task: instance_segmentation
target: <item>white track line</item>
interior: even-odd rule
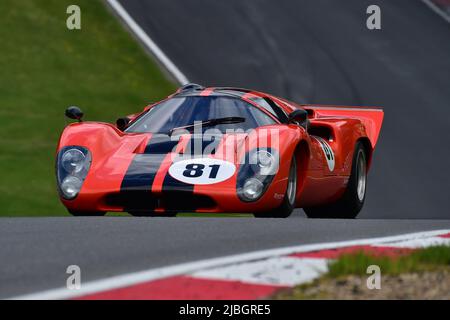
[[[308,282],[318,277],[322,274],[327,272],[328,259],[309,258],[300,258],[285,256],[280,257],[274,257],[266,259],[230,265],[228,266],[199,271],[188,275],[194,278],[213,280],[213,279],[225,281],[239,281],[244,283],[264,285],[281,286],[287,286],[291,287],[303,283]]]
[[[445,20],[450,23],[450,16],[446,13],[437,5],[431,0],[422,0],[422,2],[423,2],[431,9]]]
[[[134,33],[138,38],[152,53],[176,80],[182,85],[190,82],[187,78],[179,69],[164,53],[158,46],[138,24],[134,20],[117,0],[106,0],[110,6],[121,18]],[[450,23],[450,18],[441,8],[434,4],[432,0],[422,0],[428,7],[440,16],[445,20]]]
[[[121,18],[133,32],[138,38],[152,53],[160,62],[180,84],[183,85],[189,82],[187,78],[178,68],[164,53],[157,45],[147,34],[135,21],[122,6],[117,0],[106,0],[110,6]]]
[[[242,254],[228,256],[169,266],[125,274],[99,280],[83,283],[81,290],[71,290],[64,288],[49,290],[22,296],[18,296],[11,299],[39,300],[50,299],[68,299],[86,295],[98,292],[105,291],[172,276],[187,274],[216,267],[257,260],[303,252],[307,252],[335,248],[357,245],[374,245],[384,243],[399,241],[417,240],[449,233],[450,230],[440,230],[436,231],[431,231],[414,233],[395,236],[327,243],[295,246],[258,251]]]

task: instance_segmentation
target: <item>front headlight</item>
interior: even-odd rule
[[[74,199],[80,191],[91,165],[91,153],[85,148],[77,146],[72,146],[70,147],[65,147],[58,153],[57,166],[57,177],[59,190],[62,197],[68,200]]]
[[[63,181],[60,186],[61,190],[66,197],[70,199],[76,197],[80,190],[82,185],[82,181],[78,178],[73,176],[67,176]]]
[[[264,187],[263,183],[259,180],[255,178],[250,178],[246,180],[242,189],[242,194],[245,198],[246,199],[251,201],[254,200],[258,199],[261,195],[263,191]]]
[[[81,172],[85,164],[86,158],[86,157],[83,152],[77,149],[70,149],[64,153],[61,160],[61,164],[64,170],[69,173],[72,174]]]
[[[237,192],[240,199],[246,202],[250,202],[258,200],[264,193],[273,179],[278,170],[279,162],[278,153],[270,148],[258,148],[250,151],[245,157],[244,163],[239,168],[237,183]]]
[[[250,164],[256,166],[253,170],[257,173],[262,176],[273,175],[277,172],[278,168],[278,162],[274,155],[266,149],[262,149],[264,150],[259,150],[251,153],[249,159],[250,157]]]

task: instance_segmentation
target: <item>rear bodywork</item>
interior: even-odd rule
[[[307,109],[309,116],[309,123],[306,128],[286,121],[272,114],[277,121],[275,125],[259,127],[250,133],[225,134],[221,137],[207,138],[201,135],[185,134],[176,138],[148,133],[129,133],[121,131],[113,124],[94,122],[75,123],[67,126],[60,138],[57,151],[69,146],[82,146],[92,153],[91,166],[79,194],[72,200],[60,199],[69,210],[113,212],[168,212],[241,213],[265,211],[279,206],[286,191],[291,158],[295,155],[297,163],[297,186],[296,207],[310,206],[332,202],[344,193],[350,173],[354,147],[357,141],[362,141],[370,157],[374,151],[383,119],[382,109],[311,105],[300,105],[263,93],[249,90],[232,88],[207,88],[190,93],[195,95],[230,94],[245,100],[268,114],[256,101],[260,98],[267,99],[277,105],[286,115],[299,108]],[[239,169],[243,159],[253,146],[260,148],[275,148],[279,158],[279,168],[263,195],[255,202],[245,202],[238,197],[236,188]],[[200,158],[205,157],[226,161],[233,164],[237,170],[228,179],[212,184],[191,184],[175,179],[169,172],[170,167],[186,155]],[[202,151],[213,146],[213,151],[206,154],[195,154],[194,144],[200,145]],[[143,112],[128,117],[133,122],[153,107],[148,105]]]

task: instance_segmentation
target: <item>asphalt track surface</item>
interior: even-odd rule
[[[219,218],[214,219],[202,218],[130,218],[126,217],[106,218],[42,218],[38,220],[29,218],[3,219],[0,225],[0,239],[2,246],[0,253],[0,299],[48,289],[64,287],[68,276],[65,271],[70,264],[78,265],[81,269],[81,283],[115,275],[193,261],[292,245],[330,242],[334,241],[393,235],[417,231],[450,229],[450,221],[423,220],[419,221],[343,220],[306,220],[297,215],[289,219]]]
[[[211,219],[207,218],[80,218],[0,219],[0,298],[65,286],[66,272],[67,265],[76,264],[82,268],[82,282],[135,271],[191,261],[284,246],[384,236],[410,232],[450,228],[448,203],[449,178],[448,161],[450,149],[447,141],[450,124],[450,41],[450,25],[429,9],[419,0],[377,1],[382,9],[382,31],[370,31],[365,28],[366,8],[372,2],[359,0],[233,1],[200,1],[128,0],[120,2],[132,16],[190,80],[207,85],[230,85],[248,87],[266,91],[301,102],[331,104],[381,106],[385,108],[385,120],[369,178],[368,199],[359,220],[307,220],[300,209],[286,220],[242,218]]]

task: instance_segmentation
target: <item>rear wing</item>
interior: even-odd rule
[[[313,113],[313,117],[329,117],[331,116],[355,118],[359,119],[365,126],[367,135],[374,149],[377,142],[380,132],[384,116],[383,108],[373,107],[364,107],[344,106],[322,105],[299,105],[310,113]]]

